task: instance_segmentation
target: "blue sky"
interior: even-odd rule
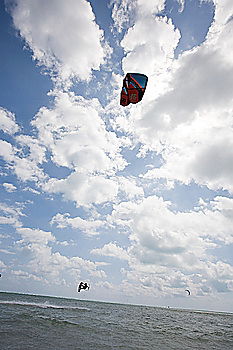
[[[1,166],[0,205],[0,248],[1,290],[108,301],[228,311],[233,311],[230,301],[233,296],[233,197],[232,106],[233,71],[232,22],[233,5],[229,1],[209,0],[160,0],[70,1],[9,0],[0,3],[1,88],[0,93],[0,162]],[[142,101],[136,105],[120,106],[119,97],[124,75],[131,71],[148,74],[148,85]],[[77,294],[77,285],[83,279],[91,284],[90,291]],[[187,298],[186,288],[192,292]]]

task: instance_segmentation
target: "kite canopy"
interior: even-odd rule
[[[189,296],[191,294],[190,290],[187,289],[185,290],[188,294]]]
[[[142,100],[146,87],[148,79],[147,75],[136,73],[127,73],[123,81],[123,87],[122,87],[120,103],[122,106],[126,106],[130,104],[131,103],[135,104]]]

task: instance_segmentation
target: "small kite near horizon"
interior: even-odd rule
[[[188,292],[188,295],[192,295],[191,294],[190,290],[187,289],[184,291]]]

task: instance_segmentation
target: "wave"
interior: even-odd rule
[[[30,302],[19,301],[15,300],[11,301],[1,301],[0,299],[0,304],[12,305],[16,305],[32,307],[36,307],[46,309],[46,308],[59,309],[77,310],[86,311],[90,311],[90,309],[88,308],[76,306],[60,305],[51,304],[46,302],[42,303]]]

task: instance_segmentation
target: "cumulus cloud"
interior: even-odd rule
[[[126,194],[126,198],[131,199],[140,197],[144,196],[144,192],[143,188],[138,185],[136,179],[132,177],[118,177],[117,179],[119,183],[119,190]]]
[[[87,207],[94,203],[99,204],[114,200],[117,194],[118,189],[117,185],[113,180],[105,178],[106,177],[95,175],[97,176],[88,176],[88,177],[84,174],[80,174],[77,172],[73,173],[65,179],[58,180],[54,179],[49,180],[44,186],[43,189],[48,192],[53,193],[61,193],[65,199],[70,200],[76,202],[77,206],[83,206]]]
[[[47,283],[47,280],[42,279],[44,278],[39,277],[35,274],[27,272],[28,271],[20,270],[12,270],[10,274],[14,276],[14,279],[25,280],[36,281],[44,283]]]
[[[121,32],[126,26],[126,28],[132,25],[135,14],[135,11],[137,3],[135,0],[134,1],[124,0],[122,1],[118,0],[116,1],[111,1],[111,5],[113,5],[112,13],[112,17],[114,24],[114,28],[118,31],[116,32]]]
[[[114,27],[120,34],[123,29],[127,29],[134,25],[137,18],[146,17],[146,16],[158,13],[163,10],[165,4],[165,0],[154,0],[150,1],[142,0],[119,0],[115,1],[111,1],[111,5],[113,5],[112,14],[112,18],[114,23]]]
[[[148,18],[142,18],[137,21],[134,26],[129,29],[121,42],[121,46],[125,49],[126,55],[122,62],[124,73],[132,71],[141,72],[143,66],[143,73],[149,76],[148,84],[150,84],[150,79],[153,75],[158,74],[167,69],[171,63],[171,60],[174,56],[174,51],[178,43],[180,36],[179,31],[175,29],[171,21],[166,18],[156,17],[151,16]],[[148,85],[149,89],[150,91],[150,85]]]
[[[71,218],[69,213],[62,214],[58,213],[52,218],[51,223],[51,224],[55,224],[58,228],[72,227],[74,229],[78,229],[88,235],[95,235],[99,233],[98,230],[104,224],[103,221],[99,220],[86,220],[79,217],[77,217]]]
[[[159,297],[168,295],[171,297],[172,295],[181,297],[185,295],[185,289],[190,288],[192,297],[211,295],[215,295],[218,293],[232,292],[232,272],[233,274],[232,266],[223,262],[215,262],[217,263],[206,262],[198,273],[188,274],[178,270],[174,269],[172,271],[167,268],[161,268],[149,265],[137,266],[137,269],[127,270],[123,269],[122,272],[124,274],[125,278],[123,285],[128,292],[127,293],[134,295],[142,295]]]
[[[106,244],[101,248],[96,248],[91,250],[91,254],[93,254],[103,256],[107,256],[117,258],[121,260],[128,260],[129,258],[127,251],[122,248],[115,243],[109,242],[111,243]]]
[[[173,180],[178,180],[188,185],[193,181],[201,185],[206,185],[210,188],[215,189],[226,189],[232,192],[233,190],[231,178],[232,170],[232,154],[231,150],[232,146],[232,131],[230,125],[230,113],[226,113],[217,117],[214,112],[210,110],[208,115],[212,120],[212,126],[206,123],[205,117],[207,114],[195,117],[190,123],[180,125],[170,134],[165,142],[167,144],[161,152],[164,161],[162,167],[148,170],[142,177],[149,179],[160,178],[166,178],[168,181]]]
[[[225,25],[231,16],[233,12],[233,5],[231,1],[229,0],[222,0],[224,1],[218,0],[213,0],[213,2],[215,5],[215,20],[214,25],[213,23],[214,28],[219,26],[220,25]]]
[[[50,153],[50,158],[57,166],[61,166],[69,168],[73,172],[65,178],[61,179],[50,179],[43,187],[44,190],[53,193],[62,193],[64,198],[75,201],[79,205],[89,206],[92,203],[101,203],[113,200],[117,194],[118,190],[118,186],[123,187],[122,181],[115,179],[114,174],[118,171],[124,169],[127,163],[121,154],[121,149],[124,142],[113,132],[107,131],[106,127],[101,117],[102,109],[99,103],[96,99],[86,100],[81,96],[77,96],[73,93],[69,93],[54,91],[55,96],[54,107],[50,109],[42,107],[31,124],[37,129],[39,144],[44,146]],[[139,191],[135,185],[134,192]],[[38,145],[33,144],[34,148]]]
[[[5,159],[3,160],[10,161],[13,159],[13,149],[12,145],[8,142],[3,140],[0,140],[0,156]]]
[[[103,32],[95,22],[95,18],[90,3],[85,0],[80,1],[70,0],[66,1],[58,0],[53,0],[48,2],[45,0],[37,0],[32,2],[29,0],[17,0],[16,5],[12,10],[13,21],[16,28],[29,47],[33,53],[33,57],[38,63],[58,72],[61,78],[65,80],[71,77],[76,77],[80,79],[89,79],[92,69],[98,70],[104,61],[105,55],[103,44]]]
[[[22,212],[21,208],[16,205],[15,206],[11,206],[7,205],[4,203],[0,203],[0,215],[1,213],[0,220],[0,224],[5,225],[11,225],[15,227],[19,227],[23,225],[22,224],[20,220],[20,217],[25,215]]]
[[[82,270],[94,277],[98,278],[102,278],[106,277],[105,272],[99,268],[102,263],[96,263],[89,260],[86,260],[77,256],[69,257],[66,256],[57,251],[53,251],[52,244],[57,242],[55,237],[51,232],[30,228],[22,227],[17,229],[18,234],[22,237],[17,241],[18,251],[23,253],[23,256],[27,257],[27,264],[24,260],[19,263],[26,269],[22,271],[27,275],[27,278],[31,278],[30,275],[31,274],[45,283],[49,283],[64,284],[63,273],[65,273],[69,276],[75,276],[76,279]]]
[[[169,289],[175,287],[172,281],[174,274],[182,276],[183,284],[193,285],[199,294],[201,288],[205,285],[211,286],[211,290],[214,291],[214,283],[218,281],[224,281],[224,272],[228,271],[225,281],[231,291],[230,277],[233,271],[231,265],[220,261],[216,262],[214,256],[211,256],[209,252],[214,248],[223,244],[231,244],[233,241],[232,222],[233,218],[232,211],[232,199],[227,199],[223,197],[217,197],[205,207],[195,211],[185,212],[174,212],[170,207],[171,203],[163,201],[163,199],[156,196],[150,196],[137,203],[129,202],[121,203],[115,206],[111,216],[107,219],[114,225],[127,227],[131,244],[127,251],[130,270],[126,272],[128,277],[140,281],[143,274],[149,274],[153,279],[156,274],[162,280],[160,285],[169,285]],[[111,252],[112,245],[97,249],[97,253],[102,254]],[[220,273],[219,266],[223,266],[223,273]]]
[[[17,190],[17,187],[10,183],[3,183],[2,185],[7,192],[13,192]]]
[[[38,181],[38,180],[42,181],[46,178],[43,172],[39,165],[40,161],[42,162],[44,155],[40,156],[41,152],[38,152],[41,147],[36,147],[28,153],[28,145],[25,144],[18,148],[14,146],[10,143],[6,141],[0,140],[0,155],[3,159],[15,173],[20,180],[25,181]],[[32,139],[30,136],[25,140]],[[44,149],[41,153],[44,154]]]
[[[52,232],[48,232],[40,230],[28,228],[23,228],[23,227],[17,229],[18,233],[22,236],[22,241],[21,239],[20,243],[28,242],[33,243],[46,245],[48,242],[55,241],[55,237],[50,233]]]
[[[18,125],[15,120],[15,115],[12,113],[1,107],[0,108],[0,130],[1,128],[4,132],[9,134],[12,135],[19,131],[20,129]]]
[[[214,250],[233,243],[233,200],[219,195],[212,200],[200,199],[199,206],[189,211],[175,211],[171,203],[151,194],[149,186],[160,178],[175,186],[177,181],[187,185],[194,182],[201,186],[205,185],[214,190],[225,189],[233,193],[232,176],[233,171],[232,98],[232,56],[233,6],[231,0],[214,1],[216,8],[214,21],[204,43],[175,57],[174,53],[181,35],[169,19],[156,16],[164,7],[164,0],[112,1],[112,17],[119,36],[124,35],[120,43],[124,51],[122,66],[123,71],[142,71],[149,76],[149,83],[142,103],[123,110],[119,108],[120,75],[113,75],[111,102],[104,109],[96,98],[87,99],[74,93],[55,90],[49,93],[55,102],[48,107],[41,107],[32,122],[34,136],[24,135],[13,135],[20,130],[13,114],[1,109],[3,117],[0,127],[14,138],[15,144],[0,140],[0,155],[21,181],[35,181],[45,192],[61,194],[64,199],[74,201],[77,207],[96,208],[95,214],[86,219],[66,213],[57,213],[50,222],[60,229],[69,228],[82,231],[86,236],[100,234],[102,228],[109,228],[116,233],[124,232],[128,248],[122,248],[118,242],[105,242],[89,251],[93,256],[117,258],[129,266],[121,270],[123,278],[120,290],[135,295],[159,296],[168,294],[181,295],[188,286],[192,291],[192,295],[208,295],[212,293],[232,291],[233,268],[231,264],[214,256]],[[103,33],[97,25],[89,1],[41,1],[17,0],[12,13],[15,26],[28,45],[38,63],[56,72],[61,79],[76,78],[86,80],[90,78],[92,69],[100,69],[106,54],[103,47]],[[22,227],[19,210],[2,205],[0,223],[15,226],[20,237],[16,245],[19,252],[28,259],[27,265],[18,254],[18,261],[25,270],[13,270],[15,276],[51,283],[64,283],[63,274],[77,278],[83,273],[94,278],[105,280],[108,275],[100,268],[106,263],[93,261],[76,256],[66,256],[57,249],[67,250],[67,241],[59,242],[51,231]],[[132,157],[126,152],[133,150],[135,159],[151,162],[139,177],[131,176],[126,159]],[[44,172],[43,165],[51,161],[53,168],[62,168],[63,177],[52,178]],[[106,280],[99,283],[112,291],[115,287]],[[109,203],[108,212],[113,204],[112,214],[106,214],[104,203]],[[15,189],[5,182],[4,187],[7,191]],[[181,12],[186,1],[178,0]],[[146,158],[150,152],[156,159]],[[140,148],[136,156],[136,148],[140,143]]]
[[[39,141],[34,137],[27,135],[19,135],[15,138],[18,145],[21,146],[22,150],[26,155],[27,159],[31,162],[35,164],[41,164],[46,161],[46,155],[45,157],[46,149]]]
[[[126,163],[120,153],[121,141],[116,137],[115,133],[107,131],[101,116],[102,107],[96,99],[86,100],[82,96],[77,96],[73,93],[67,93],[55,91],[55,95],[54,108],[50,109],[44,107],[40,109],[36,117],[32,122],[32,125],[37,128],[40,142],[45,145],[52,154],[52,158],[53,162],[60,166],[64,166],[73,169],[78,168],[79,172],[90,173],[113,173],[118,170],[122,170],[125,167]]]

